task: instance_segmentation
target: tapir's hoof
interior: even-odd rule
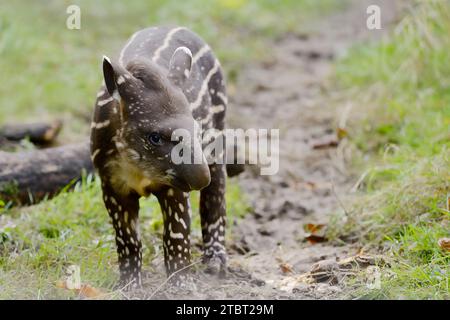
[[[213,253],[215,254],[209,256],[205,255],[203,257],[203,263],[204,263],[206,267],[205,272],[209,274],[218,275],[222,278],[226,276],[226,264],[227,258],[226,254],[220,253]]]
[[[139,283],[137,279],[129,279],[125,280],[120,280],[116,286],[116,290],[120,290],[126,292],[130,292],[142,288],[142,284],[140,281]]]

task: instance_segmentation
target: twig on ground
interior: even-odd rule
[[[352,187],[350,190],[351,193],[355,193],[366,177],[371,170],[372,169],[368,169],[363,172],[363,173],[357,181]]]
[[[187,269],[201,262],[201,260],[198,260],[180,269],[173,273],[160,285],[156,288],[148,298],[148,300],[152,299],[153,296],[174,277],[174,276],[182,271]]]
[[[331,190],[333,194],[338,202],[338,203],[343,210],[346,216],[349,216],[349,213],[343,203],[340,199],[335,190],[335,187],[334,182],[331,182],[332,186]]]

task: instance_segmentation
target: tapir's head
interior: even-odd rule
[[[104,82],[109,93],[119,104],[120,128],[117,128],[116,143],[121,154],[141,171],[142,175],[157,185],[169,185],[185,191],[198,190],[210,184],[210,173],[201,146],[200,134],[197,123],[193,117],[187,99],[180,88],[189,77],[192,61],[191,51],[184,47],[180,47],[173,53],[167,72],[151,61],[145,60],[133,60],[125,68],[104,57],[103,62]],[[192,161],[179,162],[181,155],[185,160],[187,151]]]

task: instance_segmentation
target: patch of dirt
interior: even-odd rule
[[[301,35],[288,35],[278,40],[269,49],[273,54],[271,60],[247,66],[240,74],[236,86],[229,88],[230,100],[228,115],[228,126],[232,128],[251,128],[280,129],[280,168],[278,174],[271,176],[261,176],[257,167],[251,167],[237,179],[251,204],[252,210],[233,230],[233,243],[229,243],[229,271],[226,279],[217,279],[197,271],[195,275],[195,285],[185,290],[164,285],[164,277],[147,277],[145,298],[164,299],[324,299],[338,296],[345,288],[340,286],[338,281],[288,282],[295,277],[321,268],[321,261],[326,261],[328,266],[338,266],[338,261],[357,254],[359,248],[350,246],[336,247],[325,242],[312,244],[304,239],[308,233],[303,229],[306,223],[326,224],[330,214],[339,209],[339,198],[347,192],[354,179],[348,175],[342,146],[336,146],[334,135],[338,112],[330,107],[327,101],[330,97],[327,80],[332,71],[333,61],[358,41],[380,37],[396,19],[399,11],[399,2],[390,0],[353,1],[341,12],[322,20],[310,28],[309,33]],[[371,3],[381,7],[382,30],[368,30],[366,26],[367,8]]]

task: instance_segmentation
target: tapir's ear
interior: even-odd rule
[[[190,50],[186,47],[180,47],[175,50],[170,60],[168,77],[171,82],[179,86],[189,77],[191,69],[192,63],[192,54]]]
[[[111,61],[108,57],[104,56],[103,57],[103,72],[105,85],[108,92],[114,99],[119,100],[120,97],[117,84],[118,79],[121,74],[125,72],[124,70],[111,62]]]

